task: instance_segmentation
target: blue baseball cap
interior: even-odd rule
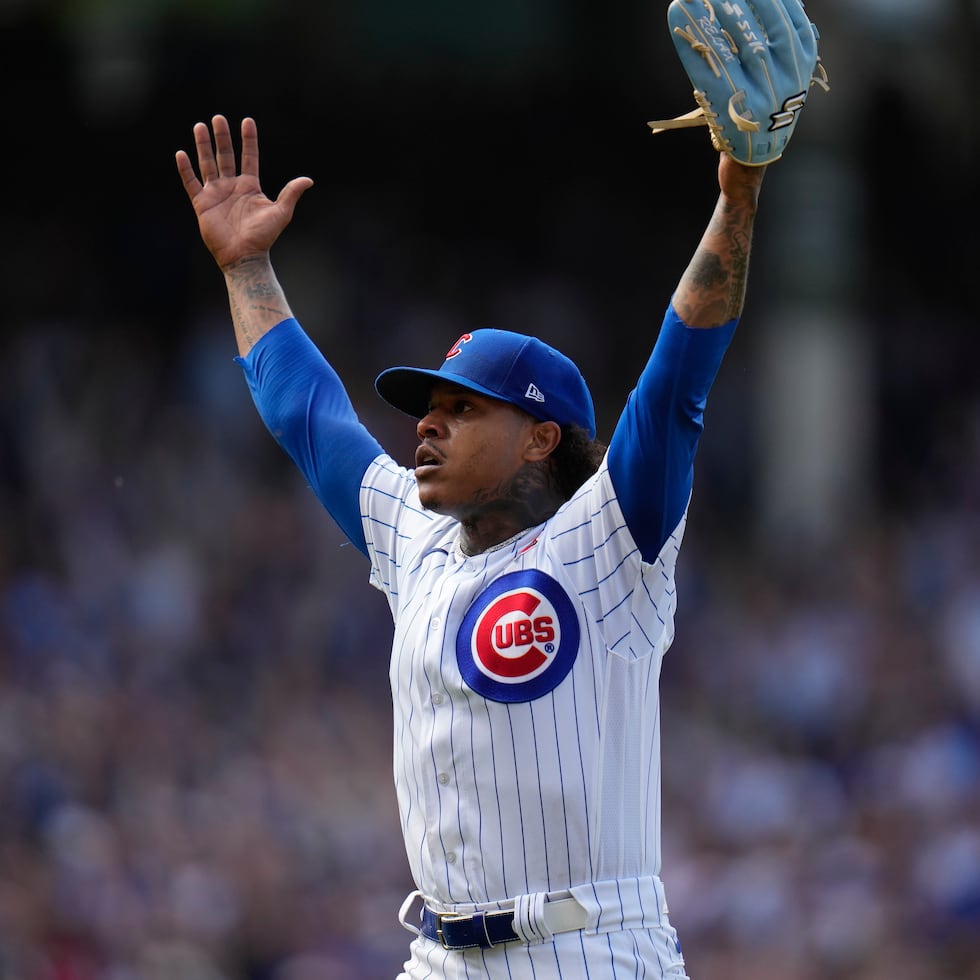
[[[576,365],[565,355],[534,337],[497,329],[480,329],[462,335],[449,350],[439,370],[395,366],[381,373],[374,385],[382,398],[394,407],[418,420],[427,414],[432,387],[436,381],[452,382],[462,387],[515,405],[540,421],[554,421],[560,425],[575,424],[586,430],[591,438],[595,438],[596,429],[593,400],[585,381]]]

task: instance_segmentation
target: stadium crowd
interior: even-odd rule
[[[365,596],[363,559],[348,548],[255,417],[217,311],[160,365],[132,334],[112,330],[90,337],[70,327],[38,322],[19,332],[6,357],[2,571],[0,575],[0,793],[0,976],[7,978],[286,980],[393,976],[405,939],[394,915],[409,884],[391,790],[386,607]],[[692,522],[680,571],[677,639],[664,667],[666,877],[674,915],[698,978],[961,980],[977,977],[980,885],[980,426],[938,506],[854,529],[833,553],[803,561],[761,561],[737,533],[717,542]],[[354,396],[370,416],[377,400],[366,387]],[[382,407],[374,425],[401,427]],[[697,509],[721,505],[706,487]]]

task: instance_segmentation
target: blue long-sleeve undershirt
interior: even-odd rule
[[[715,329],[687,328],[670,305],[653,352],[627,402],[608,446],[608,468],[626,521],[644,559],[652,562],[682,517],[693,485],[693,460],[701,433],[707,396],[735,330],[736,320]],[[368,465],[384,451],[359,420],[341,380],[294,318],[283,321],[260,339],[245,357],[238,357],[257,408],[271,434],[299,468],[326,509],[355,547],[367,554],[359,507],[360,484]]]
[[[280,322],[254,345],[245,357],[235,358],[242,367],[256,407],[271,434],[296,464],[320,500],[349,540],[366,556],[367,550],[360,518],[359,495],[361,480],[369,464],[384,450],[360,422],[341,379],[293,317]]]
[[[686,327],[670,304],[654,349],[618,422],[608,448],[608,469],[629,529],[644,559],[652,562],[684,514],[692,490],[694,459],[701,433],[707,397],[737,325],[737,319],[712,329]]]

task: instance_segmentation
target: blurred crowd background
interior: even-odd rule
[[[387,606],[368,584],[366,563],[343,540],[256,418],[237,365],[222,281],[201,243],[172,161],[199,118],[256,116],[268,192],[302,172],[316,180],[273,257],[299,318],[340,370],[363,417],[395,455],[407,461],[414,429],[373,395],[376,372],[395,363],[436,362],[462,330],[489,325],[538,333],[579,360],[593,389],[605,439],[658,329],[662,310],[715,202],[715,157],[702,130],[651,137],[644,123],[694,105],[665,27],[665,2],[306,0],[1,0],[0,51],[4,122],[0,422],[0,980],[384,980],[398,973],[410,938],[395,919],[409,883],[391,790]],[[809,0],[833,91],[814,91],[788,155],[766,176],[746,315],[709,404],[680,572],[677,639],[663,666],[665,880],[693,980],[975,980],[980,977],[980,397],[977,381],[978,125],[973,69],[980,32],[978,0]]]

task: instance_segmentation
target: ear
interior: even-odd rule
[[[561,428],[557,423],[549,421],[547,422],[535,422],[531,430],[525,452],[525,459],[530,462],[538,462],[548,458],[561,441]]]

